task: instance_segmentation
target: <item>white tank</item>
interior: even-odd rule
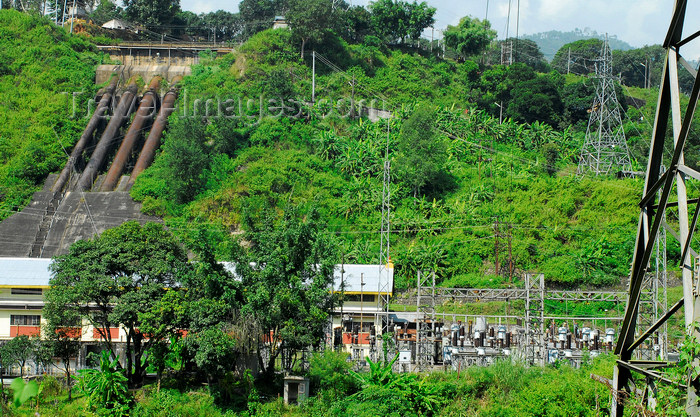
[[[480,331],[485,332],[487,329],[487,322],[485,317],[484,316],[480,316],[476,318],[476,320],[474,328],[475,331]]]

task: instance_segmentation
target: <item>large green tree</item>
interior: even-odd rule
[[[148,223],[142,226],[132,221],[108,230],[93,239],[79,241],[72,245],[68,254],[56,257],[51,266],[53,277],[45,297],[49,320],[59,320],[63,314],[53,314],[57,311],[70,311],[82,320],[90,323],[101,337],[107,349],[116,357],[116,353],[109,328],[121,327],[126,331],[126,361],[125,372],[132,385],[141,383],[146,371],[142,358],[150,345],[163,339],[169,332],[151,333],[147,338],[141,329],[144,324],[141,319],[144,315],[157,307],[167,291],[176,291],[177,285],[190,271],[186,253],[174,236],[157,223]],[[49,322],[52,327],[61,328],[66,322]]]
[[[288,358],[297,350],[319,345],[324,338],[324,330],[332,311],[335,298],[331,290],[336,259],[336,247],[331,237],[323,232],[318,212],[314,210],[304,214],[295,208],[287,208],[282,221],[277,221],[271,211],[261,217],[247,217],[247,232],[244,237],[250,249],[238,257],[237,272],[241,277],[244,290],[244,304],[241,310],[243,319],[253,323],[257,333],[260,368],[270,375],[274,370],[275,359],[284,352]],[[265,350],[269,353],[264,363],[262,354]]]
[[[101,25],[113,19],[118,19],[123,17],[124,11],[122,8],[117,6],[113,1],[109,0],[102,0],[92,13],[90,13],[89,17],[96,25]]]
[[[438,136],[435,127],[435,112],[433,107],[424,104],[416,108],[411,116],[404,123],[401,128],[398,144],[398,156],[395,162],[395,169],[399,179],[408,185],[412,191],[414,198],[418,198],[424,189],[428,187],[435,189],[441,188],[440,181],[445,179],[444,165],[447,158],[447,146],[442,137]]]
[[[303,59],[305,47],[307,42],[320,42],[325,34],[329,30],[334,19],[334,9],[331,0],[290,0],[287,18],[291,29],[295,37],[301,41],[301,58]]]
[[[22,335],[13,338],[0,347],[0,358],[2,361],[3,371],[11,368],[16,365],[20,367],[20,376],[23,377],[24,369],[27,361],[33,357],[34,353],[34,344],[28,336]]]
[[[515,63],[509,66],[503,65],[496,65],[482,72],[479,87],[472,90],[472,98],[481,108],[485,109],[495,116],[500,116],[500,105],[505,109],[513,97],[513,92],[515,87],[524,82],[535,78],[536,74],[532,68],[522,63]]]
[[[242,19],[245,24],[245,36],[249,37],[258,32],[268,29],[272,27],[273,20],[276,14],[283,15],[287,12],[287,0],[242,0],[239,4],[239,12]]]
[[[337,22],[334,31],[350,43],[355,44],[362,43],[366,36],[373,34],[370,12],[364,7],[360,6],[353,6],[339,12]]]
[[[532,123],[537,121],[546,123],[552,126],[556,126],[561,119],[563,109],[563,105],[559,91],[564,82],[556,71],[554,74],[540,75],[535,78],[518,84],[512,91],[512,98],[507,107],[506,115],[521,123]]]
[[[563,45],[556,53],[552,61],[552,68],[563,74],[571,73],[579,75],[585,75],[595,72],[595,65],[600,56],[603,40],[593,38],[573,42]]]
[[[157,28],[161,26],[170,24],[175,16],[180,10],[180,0],[124,0],[125,10],[126,16],[132,21],[146,26],[150,28]]]
[[[424,29],[431,26],[434,22],[434,16],[436,9],[430,6],[425,2],[408,2],[397,0],[377,0],[370,3],[368,7],[371,14],[371,20],[373,31],[379,36],[383,38],[385,42],[392,43],[399,41],[404,42],[408,38],[417,40]]]
[[[661,45],[652,45],[637,49],[627,50],[616,50],[612,51],[613,61],[613,74],[621,74],[621,83],[628,86],[634,86],[644,88],[647,82],[653,88],[658,87],[664,63],[665,55],[665,51]],[[686,71],[679,71],[679,76]]]
[[[204,14],[201,18],[202,25],[207,29],[208,34],[212,35],[214,41],[228,41],[241,38],[244,34],[245,24],[242,20],[239,14],[229,12],[222,10]]]
[[[459,24],[455,26],[448,25],[447,29],[443,32],[446,46],[456,51],[462,58],[481,54],[486,48],[496,37],[496,31],[492,29],[489,21],[467,16],[461,18]]]

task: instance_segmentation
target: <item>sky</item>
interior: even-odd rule
[[[606,33],[613,35],[635,47],[662,43],[668,28],[675,0],[430,0],[426,2],[437,9],[435,29],[438,38],[439,31],[449,25],[456,25],[461,17],[468,15],[482,19],[487,17],[500,38],[504,38],[507,30],[510,36],[539,33],[551,30],[570,31],[576,28],[594,30],[601,34]],[[236,12],[238,8],[238,0],[181,0],[181,9],[192,11],[196,13],[209,12],[221,9]],[[697,60],[700,56],[700,41],[695,41],[685,47],[681,52],[687,59]],[[689,2],[686,21],[686,28],[691,23],[690,16],[698,16],[700,9],[698,2]],[[345,0],[354,5],[367,5],[370,0]],[[509,3],[510,5],[510,25],[508,19]],[[430,37],[430,30],[423,35]],[[690,27],[693,32],[698,27]]]

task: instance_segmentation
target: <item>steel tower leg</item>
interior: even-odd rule
[[[682,38],[687,0],[677,0],[667,35],[663,45],[667,52],[663,70],[642,200],[639,205],[641,209],[630,277],[628,301],[615,353],[620,356],[615,369],[613,381],[613,403],[611,409],[611,416],[623,416],[626,397],[636,394],[630,385],[632,372],[640,373],[661,380],[660,375],[631,362],[636,349],[657,329],[665,324],[672,313],[684,306],[686,332],[699,336],[694,326],[700,312],[696,285],[693,281],[693,273],[690,254],[695,253],[690,246],[696,227],[700,209],[695,201],[695,212],[691,222],[689,216],[686,189],[686,177],[700,179],[700,173],[684,164],[683,152],[700,93],[700,82],[696,76],[685,113],[681,113],[677,68],[679,62],[685,65],[685,61],[680,54],[681,47],[697,37],[698,33]],[[676,303],[652,326],[637,337],[635,333],[642,283],[645,275],[650,268],[649,263],[660,228],[669,226],[663,221],[666,210],[677,206],[679,225],[679,240],[682,251],[681,260],[683,283],[683,298]],[[698,380],[688,382],[686,411],[692,416],[698,416]],[[665,147],[674,150],[666,172],[662,172],[663,155]],[[672,125],[673,137],[666,137],[669,121]],[[678,201],[670,203],[669,198],[675,189]],[[699,365],[696,357],[695,365]]]

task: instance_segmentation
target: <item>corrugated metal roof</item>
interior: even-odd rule
[[[0,286],[11,286],[15,287],[34,286],[48,286],[51,274],[48,268],[53,259],[47,258],[0,258]]]
[[[340,291],[341,287],[341,281],[345,282],[344,289],[346,293],[378,293],[380,289],[380,265],[375,264],[371,265],[365,264],[345,264],[336,266],[334,273],[334,291]],[[381,271],[382,282],[381,283],[383,292],[386,287],[389,293],[393,293],[393,267],[391,268],[382,268]],[[225,269],[238,279],[241,279],[236,275],[235,264],[228,262],[223,262]]]
[[[345,284],[344,289],[346,293],[379,293],[381,284],[382,293],[386,287],[389,293],[393,293],[393,268],[381,268],[381,276],[380,273],[380,265],[354,264],[347,264],[343,265],[337,265],[334,277],[334,291],[340,291],[341,287],[341,277]]]
[[[334,274],[334,291],[340,291],[342,280],[345,284],[343,289],[348,293],[377,293],[381,288],[387,288],[389,293],[393,292],[393,268],[381,268],[380,276],[380,265],[352,264],[337,265]],[[52,260],[48,258],[0,258],[0,286],[12,286],[16,287],[29,286],[48,286],[51,275],[49,267]],[[223,262],[224,267],[235,276],[235,264],[228,262]]]

